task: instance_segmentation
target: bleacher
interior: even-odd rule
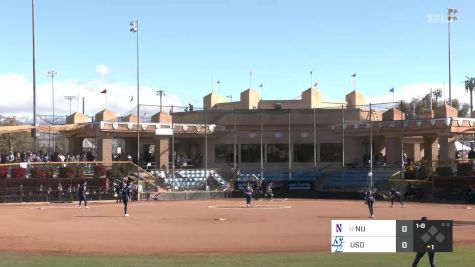
[[[350,168],[352,169],[332,170],[325,173],[323,181],[321,185],[323,190],[328,191],[357,191],[361,190],[370,183],[370,179],[368,175],[369,169],[365,168]],[[385,168],[377,168],[373,169],[373,184],[377,187],[382,186],[393,174],[399,170],[397,167],[387,167]]]
[[[309,170],[297,170],[291,172],[291,179],[297,181],[314,181],[319,180],[323,173],[319,171]],[[289,171],[263,171],[264,180],[272,182],[273,181],[285,181],[289,180]],[[237,181],[254,181],[257,179],[262,180],[261,177],[260,172],[251,171],[249,172],[243,172],[238,176]]]
[[[229,187],[229,185],[217,170],[211,169],[206,170],[204,169],[177,169],[174,174],[174,178],[172,178],[171,170],[167,171],[162,171],[158,170],[150,172],[156,176],[161,182],[165,188],[171,189],[174,187],[174,191],[187,190],[206,190],[206,185],[208,185],[210,190],[223,190]]]

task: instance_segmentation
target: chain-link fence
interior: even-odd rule
[[[66,162],[28,163],[0,164],[0,201],[5,202],[21,202],[36,201],[59,202],[68,202],[77,200],[79,185],[86,181],[87,185],[86,196],[91,200],[103,200],[116,199],[120,198],[119,191],[119,187],[125,179],[132,181],[133,193],[132,199],[153,199],[159,191],[158,181],[154,176],[130,162]],[[137,170],[139,170],[140,175],[137,175]]]

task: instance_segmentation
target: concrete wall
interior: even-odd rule
[[[68,124],[82,123],[86,123],[88,122],[88,118],[85,114],[77,112],[76,112],[72,114],[68,116],[67,115],[66,122]]]
[[[158,167],[162,169],[167,169],[171,166],[169,166],[170,158],[170,138],[168,137],[158,137],[158,136],[154,139],[155,151],[155,160],[157,164]]]
[[[254,89],[250,88],[250,89],[243,91],[240,95],[241,108],[246,109],[257,109],[258,107],[259,101],[261,100],[261,96],[259,92]]]
[[[315,87],[311,87],[302,92],[300,100],[263,100],[259,91],[252,88],[244,91],[240,93],[240,100],[236,102],[228,102],[227,99],[215,93],[208,94],[203,99],[203,105],[206,109],[215,108],[230,110],[235,109],[296,109],[328,108],[337,108],[343,105],[347,107],[352,108],[365,104],[365,98],[362,92],[353,92],[347,95],[346,101],[332,101],[324,100],[319,90]]]
[[[347,107],[351,108],[355,108],[362,105],[365,105],[365,98],[363,92],[353,91],[352,92],[346,95],[346,97]]]
[[[108,138],[97,138],[97,145],[98,159],[96,160],[103,161],[112,161],[112,140],[114,139]]]
[[[226,99],[214,92],[207,95],[203,98],[203,106],[205,109],[209,109],[214,107],[217,104],[226,102]]]
[[[117,121],[117,115],[112,110],[108,109],[105,109],[99,112],[95,115],[95,121],[99,122],[100,121]]]

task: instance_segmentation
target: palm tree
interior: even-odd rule
[[[473,105],[472,95],[473,91],[475,88],[475,77],[470,77],[466,76],[465,86],[466,92],[470,92],[470,117],[472,117]]]

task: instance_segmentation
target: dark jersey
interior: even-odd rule
[[[131,196],[131,185],[124,184],[122,188],[122,197],[125,198],[130,198]]]
[[[392,197],[401,196],[401,193],[393,189],[391,189],[390,192],[390,196]]]
[[[375,192],[372,190],[367,190],[365,193],[365,200],[370,201],[374,201],[375,199]]]
[[[247,195],[252,195],[253,190],[250,186],[246,186],[244,190],[244,193]]]
[[[78,193],[79,195],[83,195],[85,193],[86,189],[86,185],[82,184],[81,184],[78,189]]]

